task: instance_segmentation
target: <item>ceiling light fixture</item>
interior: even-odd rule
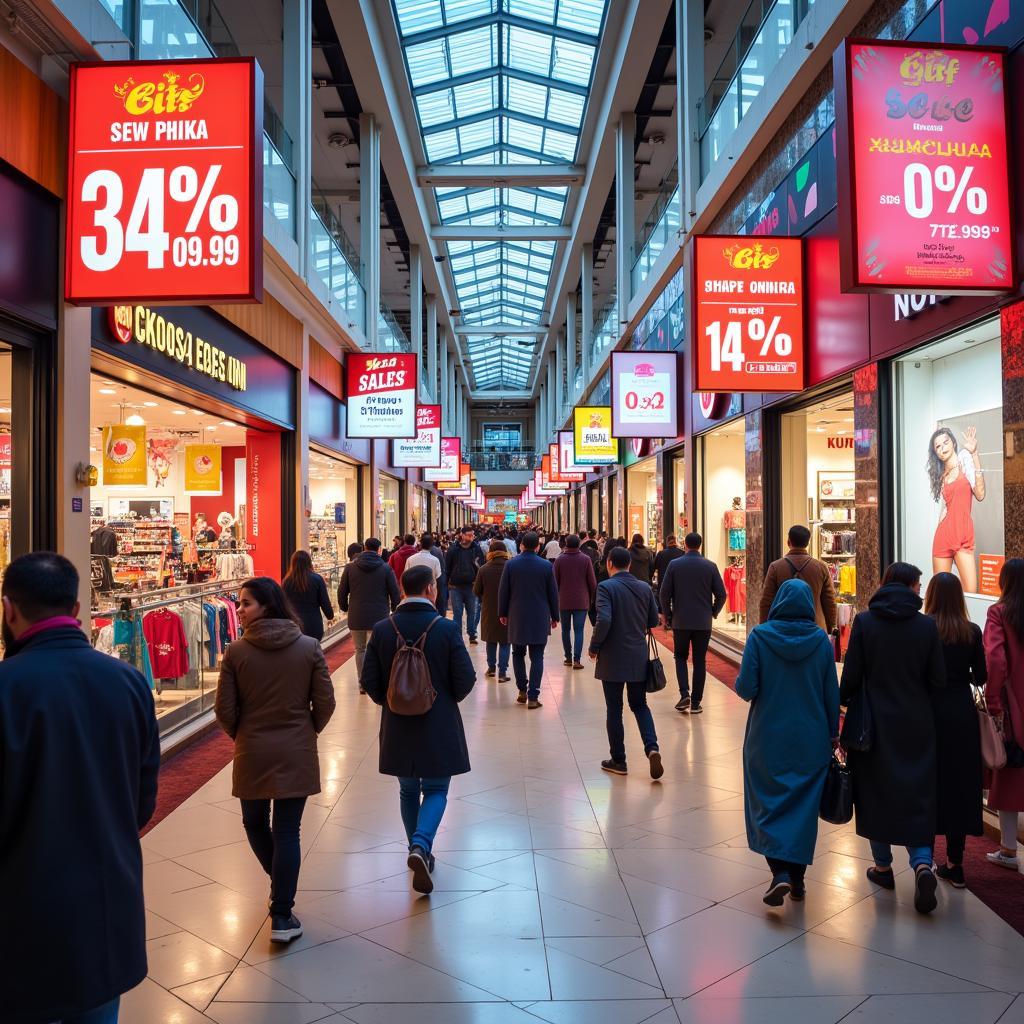
[[[154,408],[158,407],[159,403],[152,401],[146,401],[141,404],[145,407],[150,408]]]
[[[131,426],[145,426],[146,422],[142,416],[139,413],[135,412],[126,417],[125,424]]]
[[[182,409],[175,409],[171,410],[172,415],[182,416],[186,415],[186,410]]]
[[[116,390],[117,389],[104,387],[99,389],[98,392],[99,394],[108,395],[113,395],[117,393]]]

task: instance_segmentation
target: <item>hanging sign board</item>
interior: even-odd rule
[[[142,425],[111,424],[104,426],[102,433],[103,473],[102,482],[104,486],[135,485],[147,485],[146,427]]]
[[[581,465],[576,462],[575,453],[575,439],[573,430],[558,431],[559,463],[559,474],[576,472],[585,474],[595,472],[595,467],[591,465]]]
[[[992,294],[1016,288],[1006,83],[1006,53],[1003,49],[876,40],[846,40],[835,56],[835,66],[842,290]]]
[[[612,411],[610,406],[577,406],[574,410],[574,445],[575,457],[593,466],[615,465],[618,460],[618,444],[612,430]]]
[[[417,434],[417,355],[405,353],[352,354],[346,354],[346,422],[347,436],[351,438],[415,438]]]
[[[443,481],[436,484],[438,490],[444,493],[446,497],[466,496],[470,491],[472,485],[470,465],[466,463],[460,463],[459,478],[454,482],[449,482]]]
[[[70,303],[101,305],[129,302],[192,305],[213,302],[262,300],[262,250],[263,86],[261,69],[252,57],[196,60],[114,61],[70,65],[69,145],[65,296]]]
[[[695,239],[694,268],[694,390],[700,392],[799,392],[804,386],[803,240],[796,238],[773,238],[762,241],[742,236],[699,236]]]
[[[408,467],[425,468],[439,468],[441,464],[441,405],[417,405],[416,416],[417,433],[415,438],[392,441],[392,466],[396,468]]]
[[[549,444],[550,468],[551,479],[557,482],[576,483],[584,482],[586,473],[573,469],[562,470],[563,459],[559,442]]]
[[[612,353],[611,360],[612,431],[615,437],[676,437],[679,425],[679,382],[681,375],[681,359],[678,353],[617,351]]]
[[[185,470],[185,491],[191,491],[220,493],[222,488],[221,475],[222,450],[220,444],[188,444],[184,446]]]
[[[445,482],[457,482],[460,477],[461,453],[461,439],[457,437],[442,437],[440,443],[440,468],[433,469],[429,468],[423,470],[423,481],[436,483]]]

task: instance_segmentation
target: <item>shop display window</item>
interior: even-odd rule
[[[971,618],[983,627],[988,606],[999,596],[998,577],[1004,556],[1002,368],[999,318],[993,318],[895,360],[896,483],[898,496],[897,555],[922,569],[924,587],[933,573],[949,570],[961,578]]]
[[[379,504],[377,522],[378,536],[385,548],[390,548],[394,537],[404,534],[399,517],[399,480],[381,472],[379,476],[378,493]]]
[[[662,540],[662,505],[659,494],[656,458],[649,458],[632,466],[627,469],[626,489],[627,505],[626,540],[631,541],[633,535],[638,533],[643,536],[647,545],[656,551]]]
[[[680,544],[683,538],[690,529],[686,511],[686,459],[684,454],[677,454],[671,457],[672,475],[674,494],[674,506],[675,522],[666,525],[665,534],[675,533]]]

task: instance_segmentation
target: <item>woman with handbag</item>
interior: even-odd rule
[[[988,797],[988,807],[998,811],[1001,836],[1000,849],[986,855],[989,861],[1012,870],[1019,870],[1017,847],[1018,816],[1024,807],[1024,672],[1024,558],[1011,558],[1001,568],[999,583],[1002,597],[989,609],[984,634],[984,645],[988,671],[986,697],[989,711],[997,721],[1002,720],[1007,759],[1004,766],[994,771]]]
[[[844,663],[839,700],[848,710],[841,737],[853,779],[857,834],[869,840],[875,865],[867,870],[867,879],[884,889],[894,890],[892,843],[906,847],[915,877],[915,908],[922,914],[935,910],[937,881],[932,868],[932,847],[936,830],[937,808],[936,734],[931,695],[945,684],[945,669],[936,621],[921,614],[920,569],[906,562],[890,564],[866,611],[855,616]]]
[[[813,860],[822,795],[838,735],[839,715],[839,690],[832,645],[826,632],[817,625],[812,590],[803,580],[791,579],[781,584],[770,608],[768,621],[755,627],[748,638],[736,684],[736,694],[751,703],[743,749],[744,805],[749,849],[765,856],[774,877],[762,900],[769,906],[781,906],[787,893],[796,902],[805,899],[804,871]]]
[[[963,857],[967,835],[982,836],[982,757],[978,715],[971,686],[984,686],[987,676],[981,629],[969,619],[962,586],[958,577],[947,571],[933,576],[927,587],[924,610],[937,624],[946,671],[946,686],[933,692],[932,701],[936,729],[938,798],[936,832],[946,837],[946,863],[937,868],[937,875],[957,888],[964,888]]]

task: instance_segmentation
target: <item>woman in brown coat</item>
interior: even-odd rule
[[[486,676],[494,678],[497,662],[498,682],[509,682],[508,667],[511,650],[507,626],[500,624],[498,613],[498,593],[501,576],[510,557],[507,548],[501,540],[492,540],[488,551],[486,564],[478,571],[473,586],[474,593],[481,601],[480,632],[486,646],[487,667]]]
[[[326,726],[335,709],[333,686],[322,650],[315,638],[303,636],[280,585],[268,577],[248,579],[241,590],[237,617],[245,633],[229,645],[223,659],[215,705],[216,718],[235,743],[232,794],[240,799],[244,829],[252,850],[271,879],[271,941],[288,943],[302,934],[301,923],[292,915],[301,859],[299,832],[306,797],[321,792],[316,736]]]

